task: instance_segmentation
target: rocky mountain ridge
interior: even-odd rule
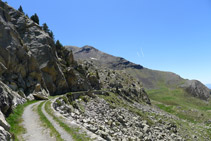
[[[143,66],[136,64],[133,63],[128,61],[121,57],[115,57],[111,55],[104,53],[95,48],[91,46],[85,46],[82,48],[77,47],[73,46],[65,46],[66,49],[71,50],[73,51],[76,61],[77,59],[86,60],[92,60],[96,64],[109,68],[117,70],[119,69],[130,68],[142,69],[143,67]]]
[[[146,68],[140,65],[137,65],[126,60],[122,58],[116,57],[102,52],[98,50],[91,46],[85,46],[81,48],[73,46],[65,46],[66,49],[71,50],[72,50],[74,55],[76,59],[81,60],[88,60],[92,61],[95,65],[100,66],[108,67],[112,69],[116,69],[123,70],[135,78],[142,82],[144,87],[150,89],[157,89],[163,86],[166,86],[170,88],[177,88],[181,87],[185,89],[189,94],[193,96],[204,100],[208,100],[211,94],[211,92],[205,85],[198,81],[192,80],[187,80],[182,78],[178,75],[174,73],[170,72],[166,72],[153,70]],[[126,62],[128,63],[123,63]],[[122,67],[117,67],[120,66]]]

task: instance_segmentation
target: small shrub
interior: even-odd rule
[[[63,96],[61,97],[66,104],[70,103],[69,102],[66,96]]]
[[[63,105],[62,104],[60,100],[58,99],[57,98],[56,102],[59,107]]]
[[[88,103],[86,102],[89,102],[90,98],[87,96],[82,96],[81,98],[84,102]]]
[[[77,103],[78,102],[73,101],[70,103],[74,108],[79,109],[79,107]]]

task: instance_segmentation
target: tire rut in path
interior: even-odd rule
[[[22,116],[23,120],[22,124],[25,129],[26,129],[26,133],[22,135],[22,139],[26,141],[56,141],[56,139],[50,136],[50,134],[49,130],[42,126],[42,121],[41,123],[40,118],[37,112],[37,108],[34,109],[34,106],[38,106],[41,102],[41,101],[30,105],[25,108]]]
[[[57,131],[61,136],[61,138],[65,141],[73,141],[73,140],[70,134],[65,131],[53,118],[54,117],[52,117],[46,112],[44,107],[45,107],[46,102],[45,102],[42,107],[42,111],[43,113],[46,117],[51,123]]]

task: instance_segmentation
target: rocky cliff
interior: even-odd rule
[[[13,90],[23,94],[23,95],[27,96],[32,93],[39,93],[46,96],[51,95],[62,94],[73,89],[76,90],[87,90],[91,87],[89,81],[83,73],[82,67],[75,62],[72,53],[62,48],[60,49],[56,49],[55,44],[53,40],[48,33],[44,32],[41,27],[26,16],[22,13],[16,10],[4,3],[0,2],[0,51],[0,69],[1,81],[8,86]],[[77,89],[78,85],[81,87]]]

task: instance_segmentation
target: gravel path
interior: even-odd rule
[[[26,133],[22,135],[23,140],[28,141],[56,141],[56,139],[52,137],[50,137],[50,132],[42,126],[40,125],[42,124],[36,110],[37,108],[33,109],[35,108],[32,107],[37,106],[43,101],[41,101],[30,105],[25,108],[22,118],[23,118],[23,123],[22,123],[24,128],[26,129]]]
[[[65,141],[73,141],[73,140],[70,134],[67,133],[58,123],[54,121],[52,117],[45,111],[44,107],[46,103],[44,103],[42,107],[42,111],[47,118],[55,128],[59,134],[60,134],[62,139]]]

